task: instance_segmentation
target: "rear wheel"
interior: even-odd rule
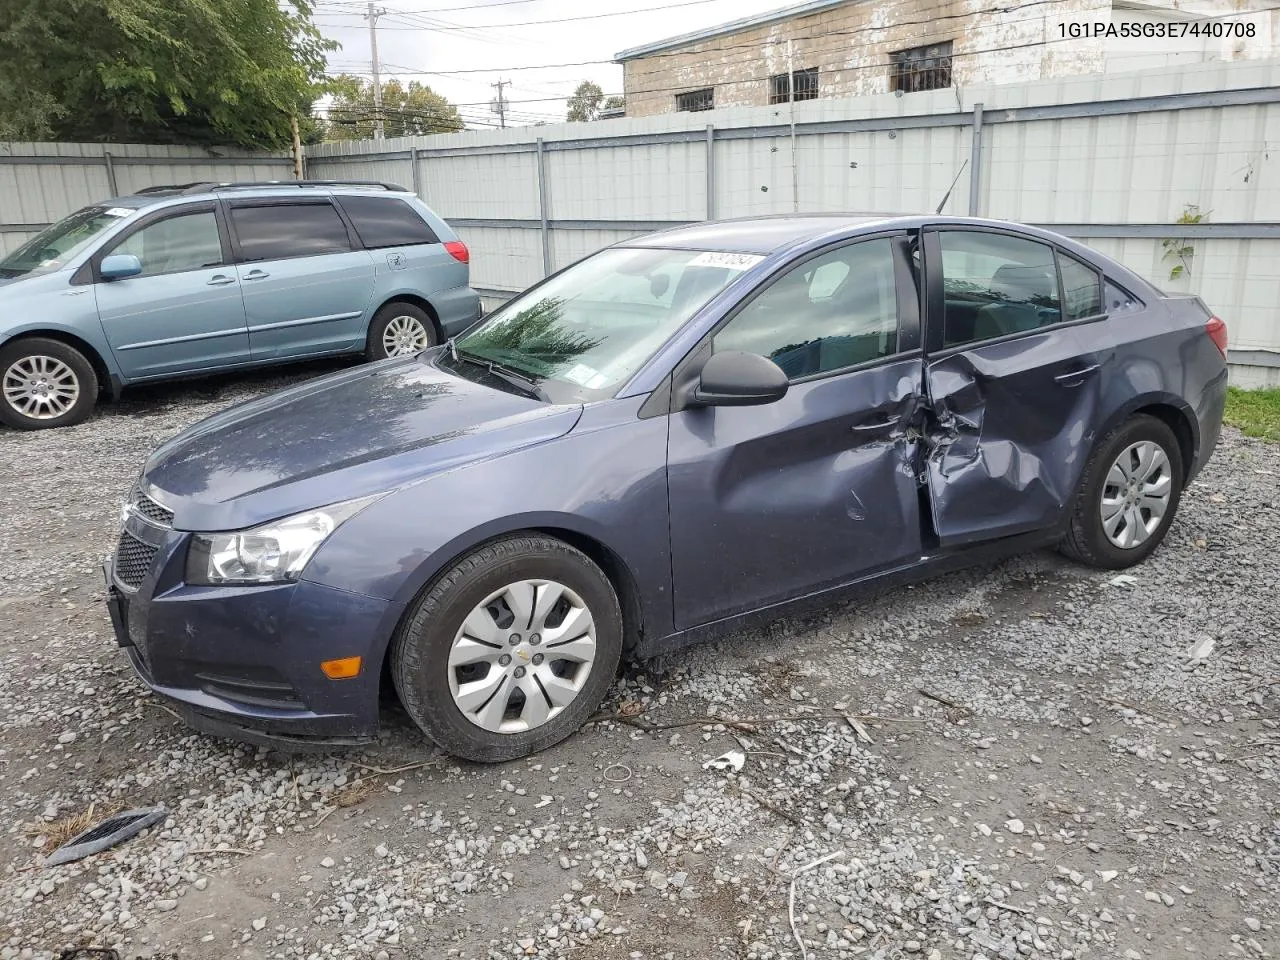
[[[96,405],[99,381],[89,360],[76,349],[60,341],[41,338],[27,338],[10,343],[0,350],[0,421],[15,429],[30,430],[68,426],[84,421]]]
[[[427,312],[415,305],[403,302],[394,302],[385,305],[376,313],[370,325],[366,348],[366,356],[371,361],[416,354],[436,344],[435,326]]]
[[[391,659],[393,681],[406,711],[431,740],[455,755],[486,763],[512,759],[550,747],[575,731],[599,705],[615,675],[622,649],[623,627],[617,595],[605,574],[583,552],[549,537],[527,536],[494,541],[462,560],[428,589],[395,639]]]
[[[1179,505],[1185,473],[1180,448],[1172,431],[1163,421],[1141,414],[1115,428],[1098,444],[1088,462],[1069,529],[1060,546],[1064,553],[1080,562],[1101,568],[1120,569],[1139,563],[1154,551],[1166,534]]]

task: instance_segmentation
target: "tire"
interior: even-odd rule
[[[568,737],[597,709],[616,674],[623,646],[623,622],[617,594],[606,575],[584,553],[554,538],[527,534],[490,542],[456,564],[427,588],[392,642],[391,675],[402,706],[427,737],[451,754],[478,762],[500,762],[538,752]],[[594,633],[593,660],[582,662],[588,634],[563,639],[557,630],[575,634],[586,629],[580,610],[588,612]],[[530,579],[545,582],[526,595],[528,603],[510,604],[516,593],[493,598],[509,586],[522,589]],[[563,601],[549,607],[552,615],[539,617],[539,603],[555,595],[556,586],[564,588]],[[485,661],[451,665],[453,657],[460,661],[483,657]],[[530,615],[522,630],[516,620],[527,610]],[[544,697],[534,702],[523,693],[527,689]],[[556,659],[556,649],[574,654],[568,659]],[[547,645],[541,645],[539,629],[546,629]],[[481,698],[491,687],[497,691],[482,702]],[[530,723],[543,710],[547,718]],[[465,620],[468,637],[461,636]],[[505,655],[506,665],[494,658]]]
[[[1163,540],[1173,520],[1180,502],[1185,473],[1181,450],[1173,431],[1162,420],[1140,414],[1114,428],[1096,445],[1085,468],[1081,486],[1067,532],[1060,544],[1061,552],[1080,563],[1104,569],[1123,569],[1144,561]],[[1123,514],[1114,533],[1121,538],[1136,529],[1135,543],[1127,547],[1117,544],[1104,528],[1103,495],[1120,493],[1109,500],[1124,503],[1125,490],[1113,481],[1130,476],[1118,461],[1124,455],[1126,464],[1132,468],[1144,445],[1154,445],[1164,457],[1164,465],[1157,473],[1152,466],[1147,481],[1139,481],[1132,495],[1139,512],[1129,514],[1123,505],[1115,513]],[[1151,501],[1141,495],[1143,491],[1163,488],[1160,478],[1167,478],[1168,491],[1163,510],[1159,517],[1140,506]],[[1150,528],[1143,539],[1140,531],[1130,520],[1135,516],[1144,529]],[[1141,477],[1139,467],[1132,476]],[[1120,472],[1113,475],[1113,466]]]
[[[426,311],[411,303],[395,301],[384,305],[378,310],[370,324],[366,345],[366,358],[370,361],[382,360],[392,356],[412,355],[437,344],[438,340],[434,322]],[[398,340],[401,345],[398,350],[392,346]]]
[[[33,337],[13,341],[0,349],[0,422],[18,430],[33,430],[70,426],[84,421],[95,407],[99,389],[98,379],[91,363],[80,351],[60,341]],[[39,392],[40,399],[26,391],[33,387]]]

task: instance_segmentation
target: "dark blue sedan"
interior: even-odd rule
[[[177,436],[151,455],[125,509],[124,529],[107,573],[115,633],[143,680],[207,732],[298,748],[362,742],[377,733],[381,680],[389,676],[404,708],[431,740],[460,756],[489,762],[522,756],[566,738],[599,706],[624,653],[646,657],[742,626],[750,617],[790,614],[889,583],[909,582],[973,562],[1053,543],[1086,565],[1120,569],[1144,560],[1167,534],[1184,487],[1205,464],[1218,439],[1226,389],[1226,327],[1195,297],[1166,295],[1122,266],[1060,235],[1009,223],[939,217],[808,216],[698,224],[639,238],[594,254],[528,290],[461,337],[419,354],[342,372],[224,411]]]

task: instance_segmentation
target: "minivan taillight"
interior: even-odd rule
[[[1225,358],[1227,354],[1228,342],[1228,329],[1224,321],[1216,316],[1212,316],[1205,326],[1205,332]]]
[[[469,251],[464,242],[455,240],[444,242],[444,249],[456,260],[462,263],[469,263]]]

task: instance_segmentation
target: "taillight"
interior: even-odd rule
[[[1205,326],[1205,332],[1225,358],[1227,354],[1228,342],[1228,329],[1224,321],[1216,316],[1212,316]]]
[[[444,242],[444,249],[456,260],[462,263],[469,263],[469,251],[466,245],[461,241],[456,240]]]

